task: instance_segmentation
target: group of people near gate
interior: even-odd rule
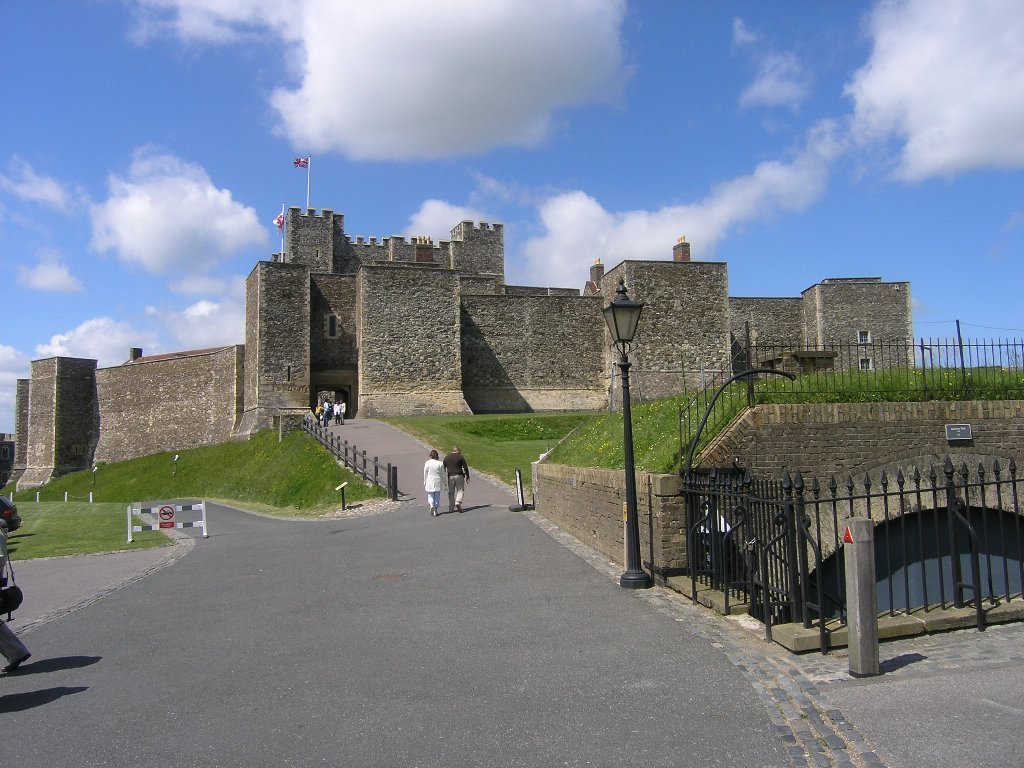
[[[448,490],[448,512],[462,513],[465,488],[469,481],[470,475],[467,462],[456,445],[442,461],[437,450],[431,450],[423,469],[424,485],[431,515],[435,517],[440,515],[441,490]]]
[[[336,403],[332,403],[329,399],[317,406],[314,412],[317,422],[325,429],[330,426],[333,417],[335,425],[344,425],[344,421],[346,412],[346,403],[343,401]]]

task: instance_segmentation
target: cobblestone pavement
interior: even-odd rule
[[[795,766],[825,767],[887,768],[869,740],[829,701],[826,693],[829,685],[854,682],[848,673],[848,656],[844,648],[827,654],[794,655],[777,645],[764,641],[764,625],[746,616],[724,618],[671,590],[654,587],[643,595],[657,609],[668,614],[721,651],[744,673],[773,721]],[[1012,664],[1019,665],[1024,645],[1024,624],[992,626],[983,633],[967,630],[887,642],[881,646],[881,670],[886,680],[961,669],[994,669]],[[618,580],[621,568],[535,513],[527,513],[535,524],[611,579]]]

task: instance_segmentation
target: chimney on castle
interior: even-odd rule
[[[673,248],[673,261],[678,262],[688,262],[691,260],[690,253],[690,245],[686,240],[685,235],[682,235]]]
[[[142,348],[129,348],[129,357],[128,362],[134,362],[141,358],[143,352]]]
[[[604,274],[604,266],[599,258],[594,260],[594,262],[590,269],[590,280],[596,287],[599,286],[601,280]]]

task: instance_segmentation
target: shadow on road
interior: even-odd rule
[[[22,711],[45,705],[66,696],[87,691],[87,687],[80,686],[74,687],[61,686],[30,692],[0,696],[0,713]]]

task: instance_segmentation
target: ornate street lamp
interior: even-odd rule
[[[617,364],[621,371],[624,438],[626,509],[626,570],[621,576],[619,582],[621,587],[633,589],[647,588],[651,586],[651,576],[641,568],[641,562],[636,489],[629,381],[629,370],[631,366],[627,356],[628,346],[633,340],[644,305],[629,298],[623,280],[620,280],[614,299],[603,311],[604,317],[619,354]]]

